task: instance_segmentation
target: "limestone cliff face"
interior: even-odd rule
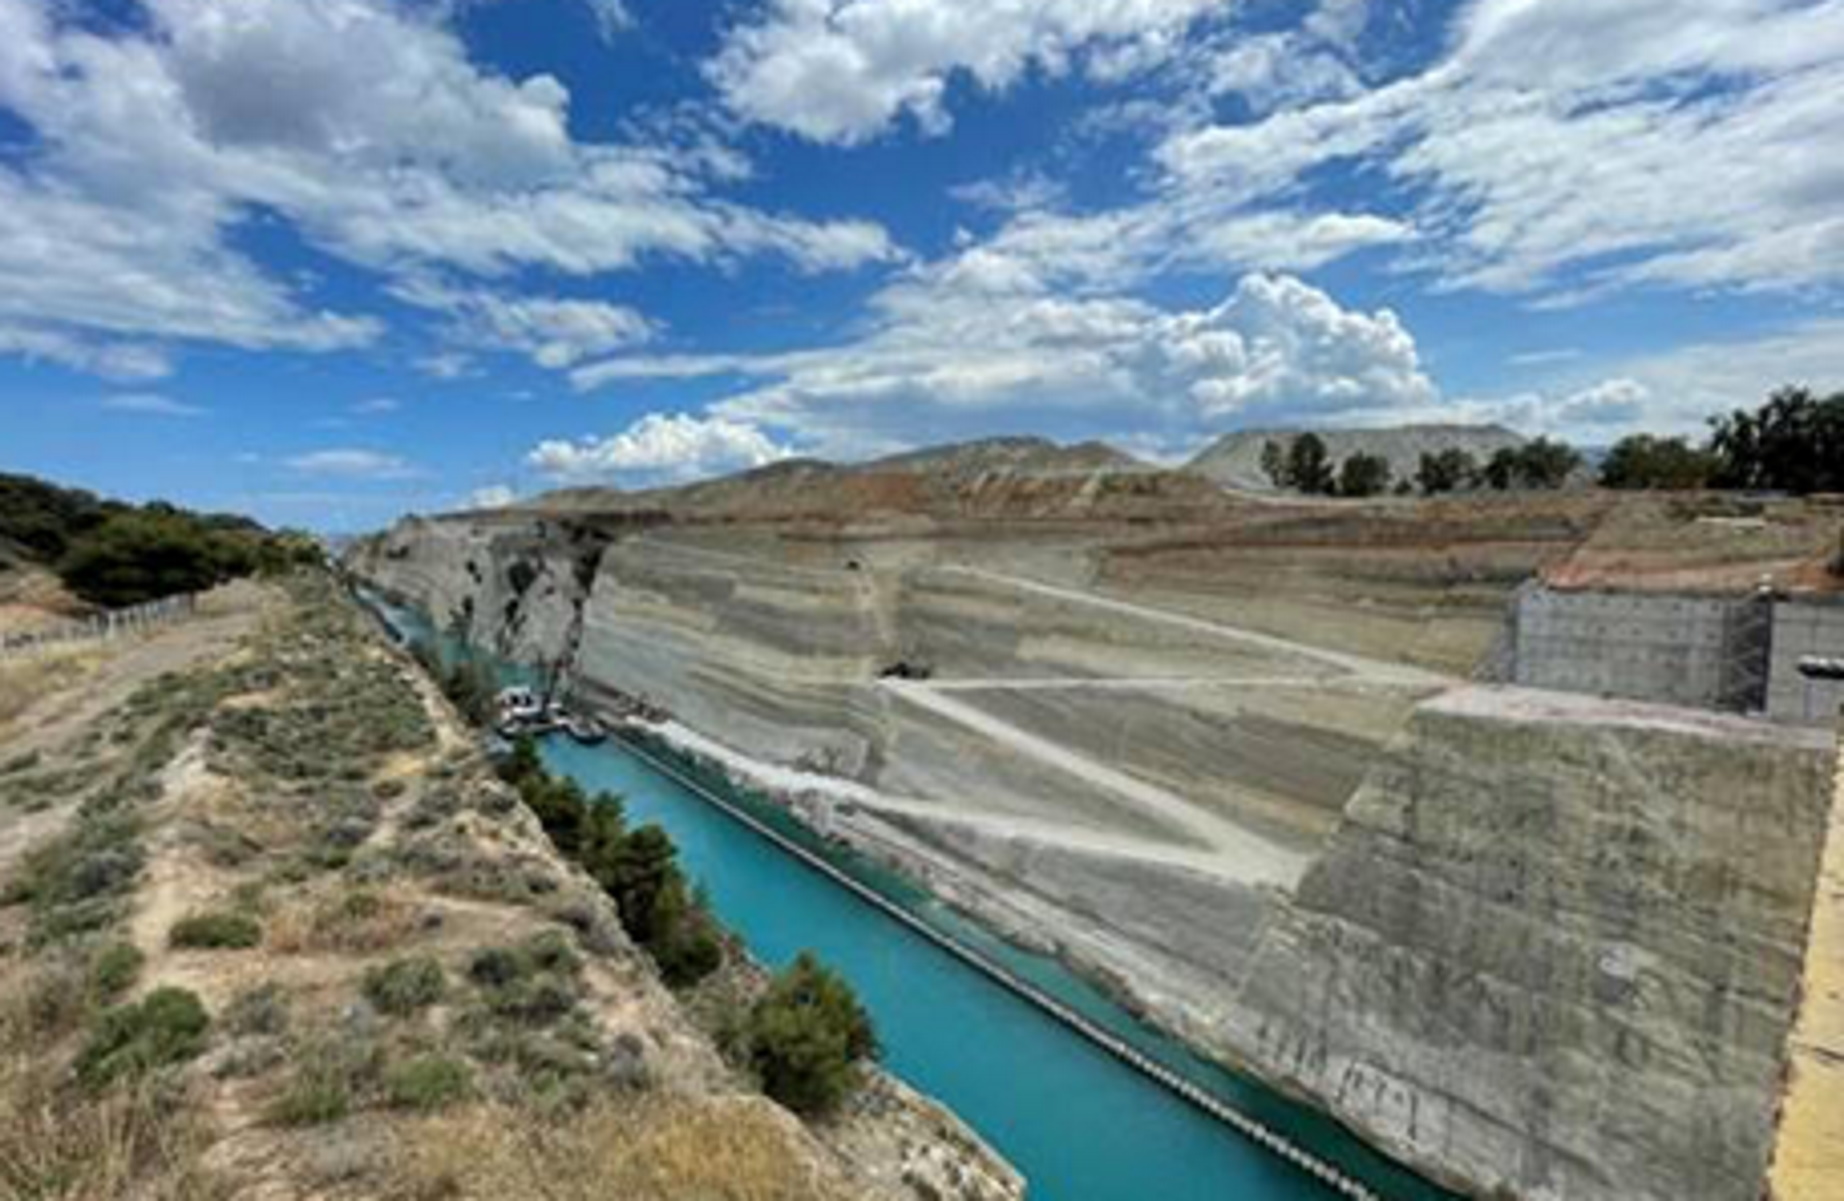
[[[1353,800],[1329,848],[1267,931],[1245,979],[1224,1041],[1403,1156],[1482,1192],[1516,1197],[1747,1201],[1760,1195],[1828,800],[1828,740],[1675,710],[1508,689],[1476,689],[1425,704],[1405,737]]]

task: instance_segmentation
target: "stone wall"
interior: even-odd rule
[[[1742,712],[1759,709],[1765,684],[1766,624],[1761,603],[1750,599],[1619,593],[1571,593],[1532,588],[1516,598],[1515,666],[1511,680],[1522,686]]]
[[[1480,1194],[1543,1201],[1753,1201],[1760,1196],[1830,795],[1830,736],[1685,709],[1482,686],[1421,705],[1403,738],[1352,801],[1329,847],[1264,934],[1222,1034],[1225,1050],[1311,1096],[1394,1152]]]
[[[1776,606],[1773,626],[1772,659],[1767,711],[1773,720],[1798,724],[1833,725],[1844,707],[1844,681],[1808,680],[1797,670],[1802,657],[1844,658],[1844,603],[1805,600],[1785,602]]]

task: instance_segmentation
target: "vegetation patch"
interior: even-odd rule
[[[79,812],[66,832],[36,847],[24,857],[13,879],[0,892],[0,904],[28,904],[33,909],[28,938],[35,945],[43,945],[105,929],[119,917],[122,903],[132,891],[145,859],[138,840],[139,824],[130,814]]]
[[[464,1060],[438,1055],[422,1055],[391,1065],[384,1073],[383,1084],[386,1100],[391,1107],[433,1113],[465,1099],[473,1094],[473,1071]]]
[[[740,1049],[769,1096],[798,1112],[810,1115],[827,1114],[858,1085],[860,1064],[880,1053],[871,1020],[845,981],[804,951],[751,1007],[741,1029]]]
[[[722,962],[722,935],[704,899],[693,892],[677,863],[675,846],[662,828],[651,824],[629,831],[619,799],[604,792],[591,800],[574,781],[553,776],[544,768],[530,739],[521,739],[500,768],[501,778],[515,787],[561,854],[582,866],[616,902],[625,930],[654,960],[669,985],[687,987],[713,972]]]
[[[240,913],[217,911],[189,915],[176,922],[169,932],[168,944],[177,949],[246,949],[260,945],[263,935],[262,925],[250,916]]]
[[[105,1003],[113,1002],[130,989],[139,977],[145,958],[142,952],[132,944],[124,941],[111,941],[97,948],[91,955],[87,975],[90,995],[96,1000]]]
[[[431,956],[416,956],[397,959],[367,972],[363,978],[362,988],[364,995],[379,1011],[392,1016],[407,1016],[440,1002],[446,992],[446,978],[440,963]]]
[[[155,1068],[183,1062],[197,1056],[204,1048],[210,1018],[197,996],[189,990],[165,986],[150,993],[138,1003],[116,1007],[102,1012],[75,1065],[79,1079],[94,1088],[122,1077],[139,1076]]]

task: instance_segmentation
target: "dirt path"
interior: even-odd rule
[[[793,796],[820,795],[840,804],[944,826],[960,827],[991,837],[1165,866],[1171,866],[1242,882],[1243,878],[1217,851],[1151,841],[1140,837],[1072,826],[1068,823],[970,811],[945,802],[892,796],[853,781],[773,764],[745,755],[677,722],[668,722],[653,731],[680,749],[717,762],[763,789]]]
[[[1183,798],[1057,744],[1031,734],[963,702],[915,683],[887,679],[882,686],[899,698],[1113,794],[1138,810],[1213,851],[1221,865],[1246,884],[1270,883],[1291,889],[1308,866],[1311,857],[1284,847],[1206,811]]]
[[[38,698],[9,722],[0,725],[0,761],[37,753],[48,766],[56,766],[91,725],[158,676],[229,656],[276,597],[269,589],[247,584],[225,588],[210,601],[203,616],[130,639],[100,645],[86,653],[86,669]],[[74,798],[35,812],[0,806],[0,877],[5,877],[26,851],[62,829],[79,800]]]
[[[943,569],[1003,584],[1023,591],[1100,608],[1134,618],[1158,623],[1283,654],[1294,655],[1327,665],[1359,677],[1410,687],[1446,687],[1458,682],[1452,678],[1425,670],[1331,650],[1272,635],[1108,597],[1104,595],[1003,574],[980,568],[956,565]]]

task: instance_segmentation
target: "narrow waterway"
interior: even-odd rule
[[[591,790],[620,794],[633,823],[657,822],[673,836],[688,873],[707,890],[716,913],[763,961],[779,967],[803,949],[811,949],[849,979],[874,1017],[890,1069],[951,1107],[1026,1174],[1034,1201],[1298,1201],[1337,1197],[1329,1188],[1241,1136],[762,837],[616,739],[592,749],[554,738],[543,748],[547,765]],[[761,799],[703,778],[696,780],[807,846],[925,921],[988,956],[1375,1191],[1400,1201],[1433,1201],[1448,1195],[1375,1154],[1333,1124],[1261,1087],[1197,1059],[1147,1028],[1052,961],[1020,951],[959,919],[888,873],[824,844]],[[428,638],[431,631],[415,614],[379,604],[385,619],[407,637]]]

